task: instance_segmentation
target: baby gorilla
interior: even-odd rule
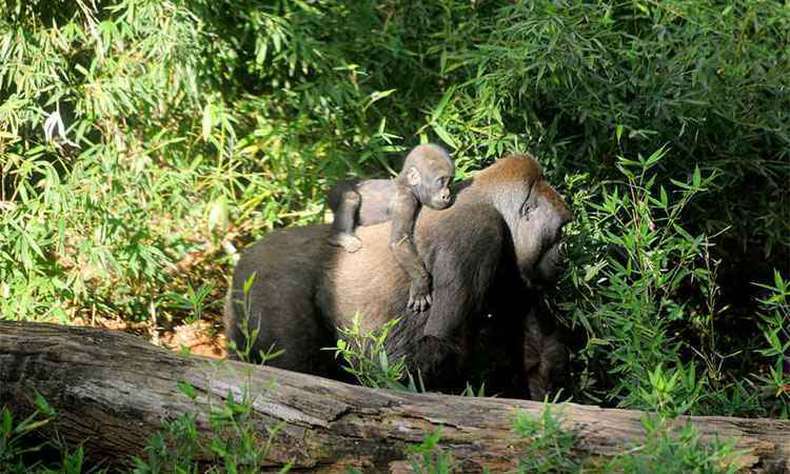
[[[328,203],[334,215],[330,244],[341,246],[348,252],[355,252],[361,248],[361,241],[353,234],[356,225],[367,226],[391,220],[390,247],[397,262],[410,277],[409,308],[419,312],[426,310],[431,304],[431,277],[417,252],[413,238],[414,227],[419,211],[423,205],[439,210],[449,207],[453,199],[449,187],[454,175],[455,167],[448,153],[440,146],[433,144],[424,144],[413,148],[407,156],[401,171],[394,180],[381,179],[344,181],[333,187],[328,194]]]

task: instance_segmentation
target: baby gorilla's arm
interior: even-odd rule
[[[391,202],[390,208],[391,214],[391,225],[390,248],[396,261],[410,277],[410,286],[408,307],[417,312],[425,311],[432,304],[431,293],[431,277],[417,251],[414,242],[413,235],[416,218],[420,208],[420,204],[410,190],[404,186],[398,186]]]

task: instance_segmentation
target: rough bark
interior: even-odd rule
[[[22,411],[29,409],[35,390],[41,393],[58,412],[57,430],[66,440],[84,443],[91,456],[118,462],[140,452],[151,434],[160,429],[163,421],[185,413],[199,413],[198,422],[202,435],[208,430],[205,415],[209,405],[216,407],[231,392],[238,398],[248,389],[253,398],[256,428],[265,433],[266,428],[281,423],[283,428],[274,439],[267,461],[272,468],[293,461],[294,468],[335,472],[352,465],[373,472],[399,471],[406,467],[405,447],[421,441],[426,434],[442,426],[442,445],[467,472],[489,467],[493,473],[514,467],[523,443],[510,430],[517,410],[539,415],[544,404],[529,401],[489,398],[472,398],[433,394],[412,394],[370,389],[298,373],[228,361],[217,361],[196,357],[184,357],[156,347],[135,336],[103,330],[28,323],[0,322],[0,403]],[[790,472],[790,421],[720,417],[690,417],[676,422],[691,421],[705,438],[734,439],[743,452],[737,460],[747,471]],[[642,412],[571,404],[555,408],[561,413],[566,427],[578,436],[577,452],[584,456],[605,457],[619,453],[643,439]],[[178,381],[192,384],[199,395],[194,402],[177,388]]]

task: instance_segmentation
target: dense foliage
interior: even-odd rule
[[[444,142],[459,162],[459,179],[509,151],[532,151],[573,206],[577,221],[570,228],[572,268],[551,300],[557,315],[573,333],[575,354],[572,393],[576,400],[681,412],[789,416],[790,311],[787,305],[790,237],[790,208],[787,198],[790,114],[788,49],[790,9],[776,0],[727,2],[626,0],[611,2],[431,0],[426,2],[193,0],[1,0],[0,21],[0,318],[92,322],[102,318],[138,323],[152,331],[196,316],[216,321],[233,251],[275,227],[321,221],[326,185],[348,175],[384,175],[396,167],[403,150],[425,139]]]

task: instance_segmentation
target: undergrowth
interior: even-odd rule
[[[240,399],[230,391],[219,404],[198,402],[196,389],[187,383],[179,383],[178,387],[182,394],[194,402],[194,411],[181,414],[174,419],[164,421],[161,430],[153,434],[147,442],[143,455],[127,459],[114,459],[112,468],[86,456],[83,446],[71,446],[60,439],[56,430],[58,414],[40,395],[36,396],[33,412],[23,420],[16,419],[9,408],[3,406],[0,412],[0,473],[71,474],[117,472],[129,472],[137,474],[202,473],[258,473],[283,425],[265,426],[256,420],[256,413],[253,407],[254,401],[248,390],[242,390]],[[287,463],[279,472],[284,473],[291,469]]]
[[[274,228],[322,221],[324,189],[340,177],[390,174],[404,150],[422,140],[440,140],[454,153],[461,179],[507,152],[531,150],[574,206],[571,273],[557,298],[557,316],[576,332],[575,395],[579,400],[630,407],[650,406],[643,395],[655,370],[677,381],[672,396],[694,413],[786,416],[787,369],[776,369],[787,354],[787,307],[770,290],[788,279],[787,200],[788,100],[787,9],[777,2],[736,2],[726,6],[699,1],[567,3],[433,1],[407,6],[401,2],[289,2],[130,0],[4,0],[0,16],[0,318],[141,328],[153,338],[177,325],[206,321],[217,330],[227,276],[240,248]]]

